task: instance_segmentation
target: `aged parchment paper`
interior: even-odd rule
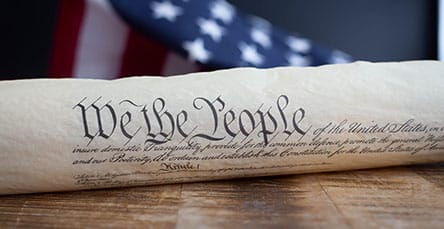
[[[40,192],[154,184],[258,176],[341,170],[444,161],[444,63],[431,61],[371,64],[362,62],[313,68],[236,69],[166,78],[156,77],[138,77],[115,80],[43,79],[0,82],[0,194]]]

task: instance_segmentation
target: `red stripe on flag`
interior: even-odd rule
[[[125,51],[123,55],[120,76],[131,76],[152,75],[156,76],[161,75],[164,63],[166,58],[169,51],[165,47],[159,43],[148,38],[142,34],[130,28]]]
[[[52,77],[71,77],[72,75],[75,56],[79,33],[82,22],[85,9],[85,1],[60,0],[59,3],[59,13],[54,36],[54,42],[48,75]]]

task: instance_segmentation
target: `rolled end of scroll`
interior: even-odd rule
[[[116,80],[46,79],[7,81],[0,82],[0,194],[28,193],[145,185],[273,175],[331,171],[444,161],[444,63],[435,61],[417,61],[394,63],[375,63],[359,62],[348,64],[303,68],[288,67],[261,70],[244,68],[163,78],[159,77],[135,77]]]

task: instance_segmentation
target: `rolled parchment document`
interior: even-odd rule
[[[163,78],[159,77],[136,77],[116,80],[44,79],[9,81],[0,82],[0,194],[43,192],[157,184],[272,175],[343,170],[444,161],[444,63],[428,61],[397,63],[371,63],[361,62],[312,68],[236,69]]]

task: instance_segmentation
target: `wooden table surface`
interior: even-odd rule
[[[111,227],[124,228],[286,228],[416,228],[424,229],[433,228],[444,228],[444,163],[436,164],[341,172],[270,177],[182,184],[72,192],[0,196],[0,227],[59,228],[107,228]]]

